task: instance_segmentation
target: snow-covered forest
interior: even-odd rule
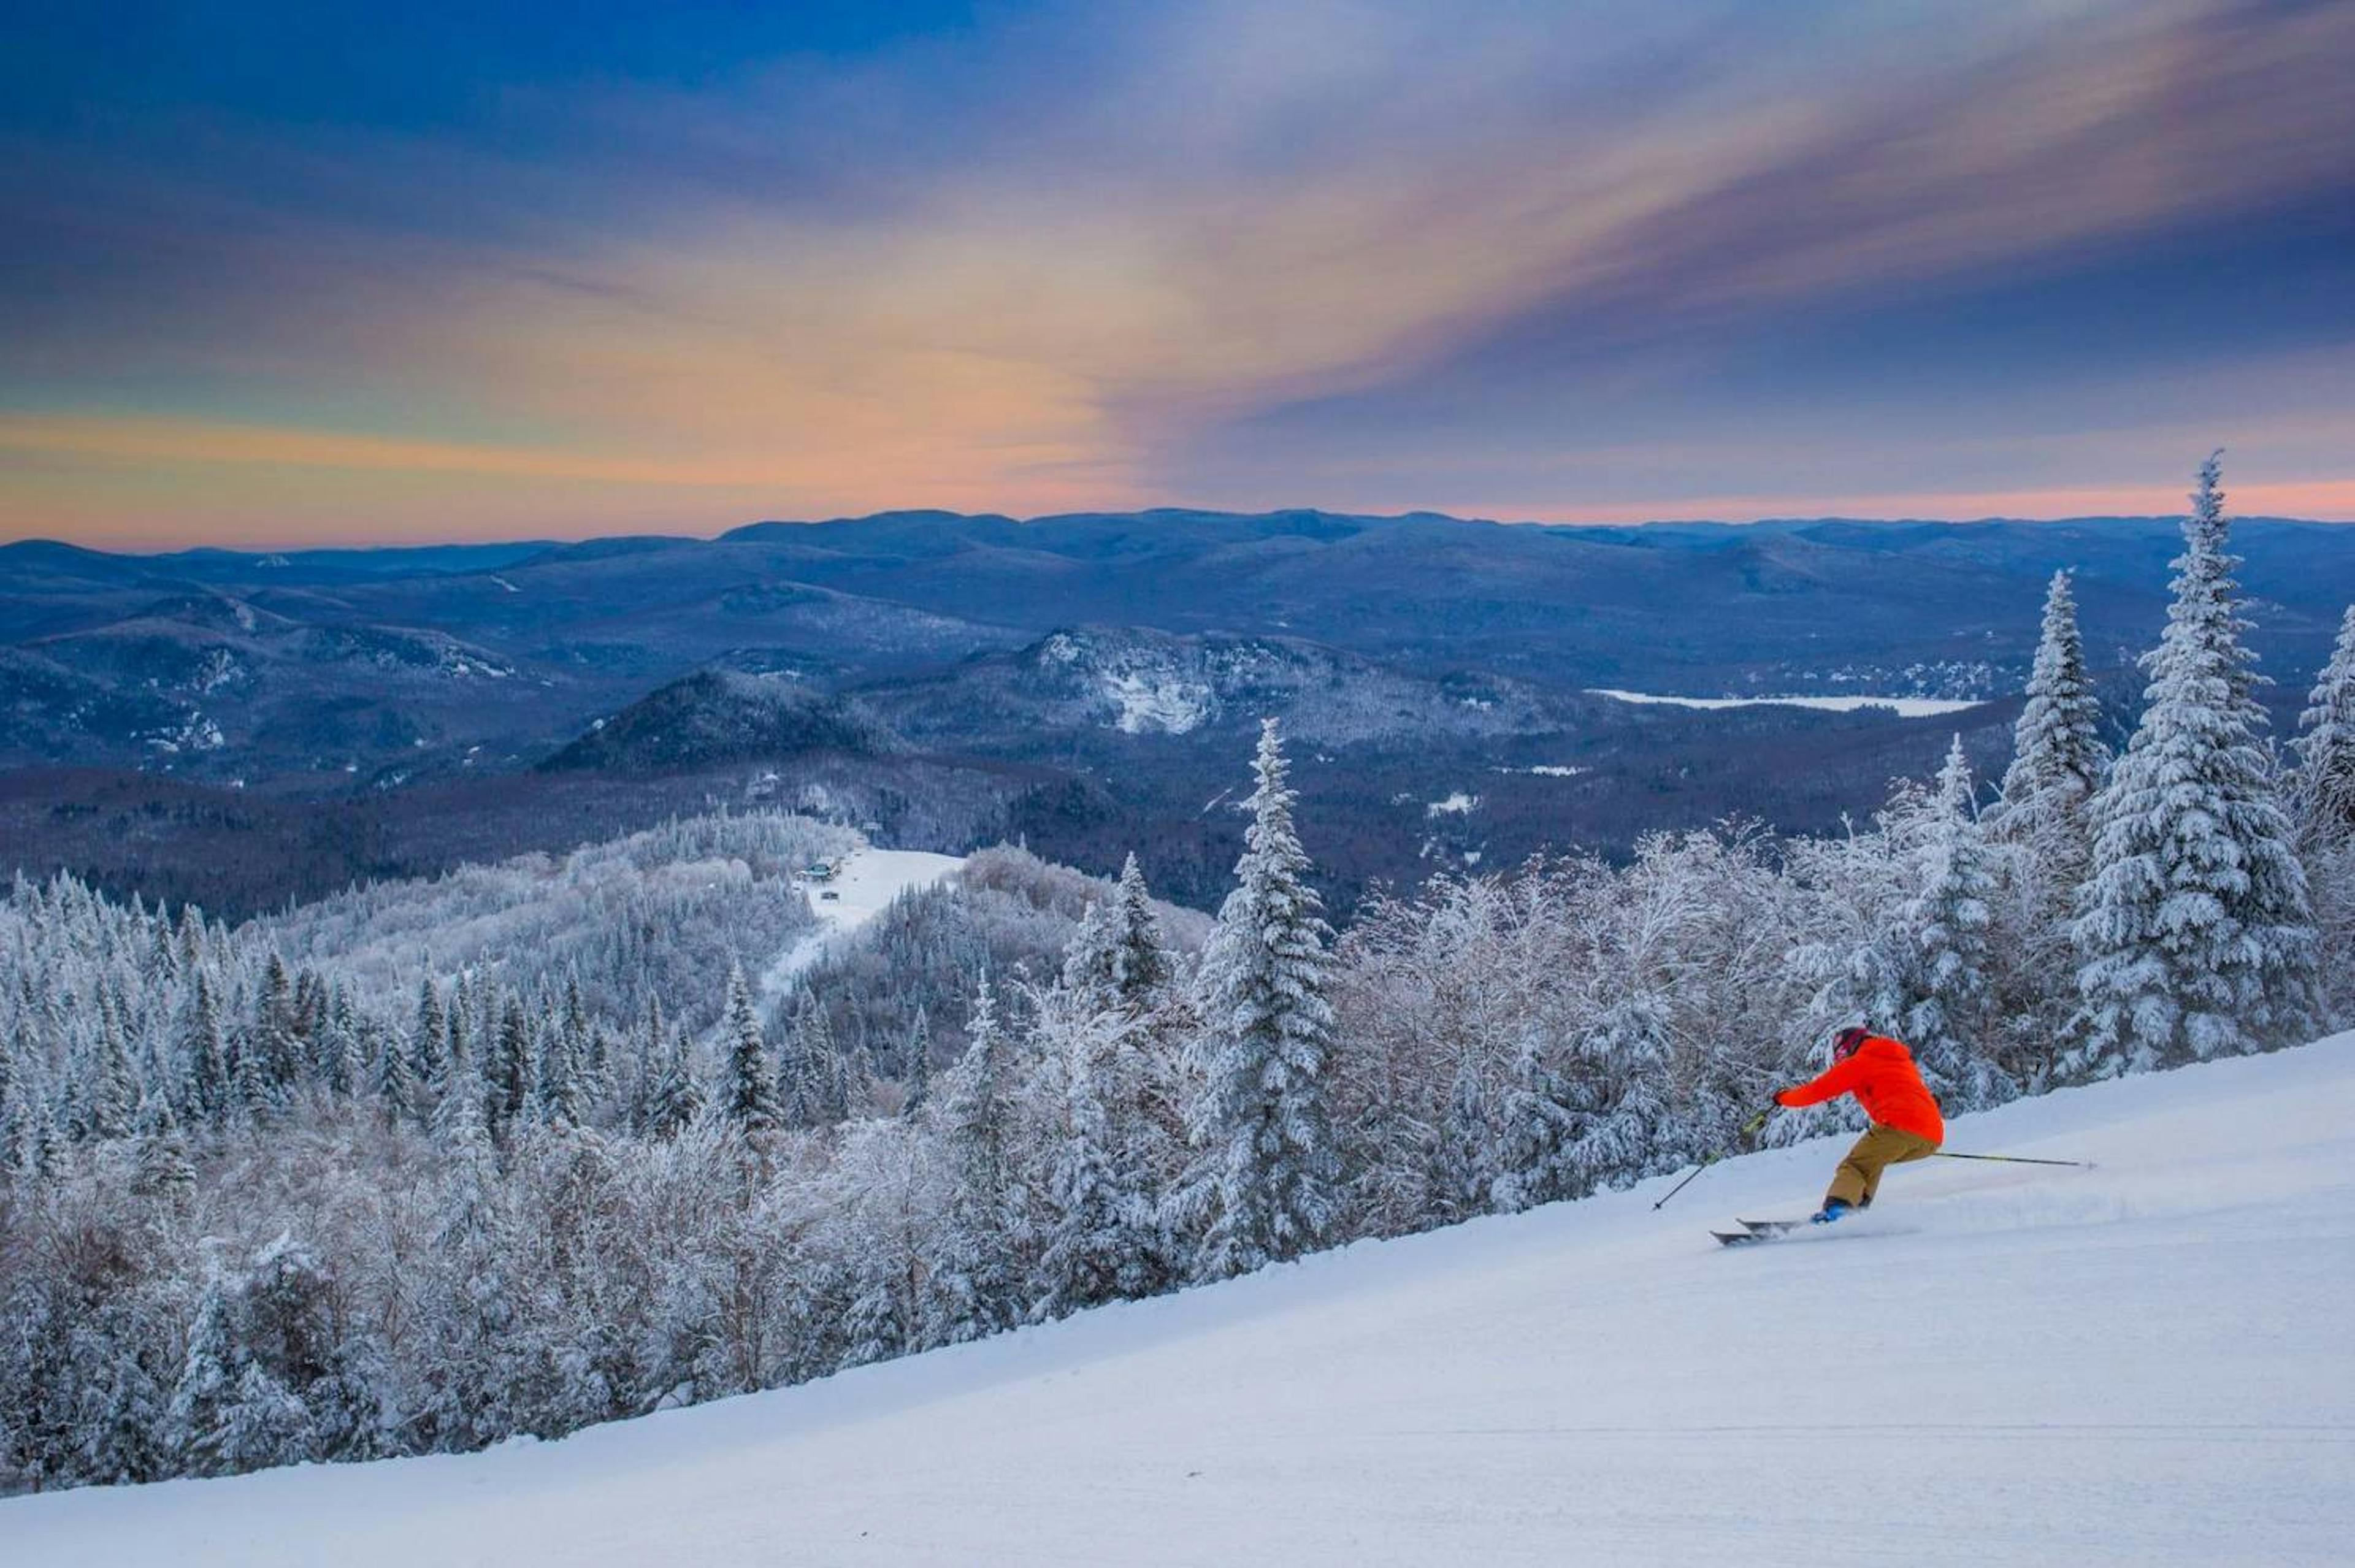
[[[239,927],[109,900],[69,880],[16,885],[0,908],[0,1488],[48,1488],[477,1446],[784,1383],[1375,1237],[1620,1186],[1731,1147],[1774,1088],[1812,1072],[1826,1033],[1856,1019],[1909,1039],[1949,1110],[1973,1110],[2068,1083],[2270,1049],[2355,1021],[2355,607],[2296,734],[2277,747],[2255,703],[2214,463],[2203,471],[2133,740],[2115,757],[2104,743],[2065,574],[2054,581],[2012,763],[2000,780],[1974,778],[1958,744],[1936,779],[1899,782],[1881,815],[1837,838],[1778,841],[1748,826],[1647,839],[1625,865],[1576,855],[1378,900],[1344,933],[1327,928],[1274,724],[1253,759],[1248,846],[1215,924],[1155,906],[1137,870],[1100,883],[1007,851],[975,858],[959,887],[911,897],[777,997],[760,993],[761,969],[812,923],[791,869],[841,848],[839,831],[783,815],[696,819],[594,849],[355,893]],[[1847,1115],[1826,1107],[1772,1118],[1764,1138],[1795,1141]]]

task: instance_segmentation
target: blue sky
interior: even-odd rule
[[[2196,0],[1990,0],[1982,4],[1298,4],[532,6],[124,5],[106,13],[18,0],[0,77],[0,532],[134,545],[713,531],[752,517],[826,517],[908,505],[1031,513],[1166,504],[1410,510],[1570,520],[1786,515],[2040,516],[2172,509],[2198,457],[2223,444],[2241,509],[2355,518],[2355,6]]]

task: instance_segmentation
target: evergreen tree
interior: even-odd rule
[[[2299,732],[2291,748],[2297,761],[2296,784],[2302,821],[2311,837],[2336,841],[2355,837],[2355,604],[2347,609],[2332,655],[2318,679],[2299,722]]]
[[[869,1050],[864,1039],[856,1035],[850,1041],[837,1041],[824,1064],[826,1087],[823,1098],[830,1112],[829,1122],[869,1116],[874,1107],[876,1076]]]
[[[2054,573],[2044,606],[2041,632],[2026,692],[2026,701],[2014,731],[2014,756],[2001,784],[2002,805],[1994,819],[2005,837],[2030,844],[2051,863],[2048,877],[2058,885],[2072,887],[2083,878],[2090,852],[2085,810],[2103,783],[2109,757],[2101,737],[2101,707],[2085,662],[2069,572]]]
[[[552,1126],[579,1126],[587,1119],[587,1100],[581,1074],[581,1059],[585,1057],[586,1026],[583,1019],[576,1031],[568,1010],[540,1032],[534,1095],[539,1119]]]
[[[527,1112],[537,1079],[534,1072],[535,1049],[528,1016],[519,997],[509,997],[499,1012],[496,1029],[490,1033],[491,1050],[484,1063],[487,1128],[496,1136]]]
[[[927,1285],[925,1336],[932,1344],[961,1342],[1012,1327],[1018,1319],[1016,1253],[1021,1245],[1026,1199],[1016,1183],[1009,1150],[1012,1114],[1008,1098],[1007,1047],[992,989],[985,974],[967,1022],[968,1049],[951,1076],[942,1120],[951,1166],[952,1193]]]
[[[2306,882],[2261,740],[2265,717],[2253,698],[2252,656],[2242,645],[2216,457],[2203,464],[2176,571],[2168,626],[2158,648],[2143,660],[2151,677],[2141,722],[2094,804],[2094,869],[2073,933],[2080,954],[2078,1043],[2060,1064],[2064,1075],[2097,1078],[2259,1049],[2303,1038],[2317,1023],[2316,942]]]
[[[208,1444],[215,1474],[237,1474],[280,1465],[305,1462],[318,1457],[310,1412],[299,1397],[256,1360],[246,1360],[221,1409],[219,1424]]]
[[[1182,1207],[1202,1238],[1195,1261],[1199,1277],[1215,1280],[1292,1258],[1322,1243],[1335,1217],[1338,1165],[1328,1117],[1325,1080],[1333,1013],[1325,993],[1327,931],[1292,817],[1294,800],[1276,721],[1264,720],[1255,763],[1256,790],[1245,804],[1254,816],[1231,891],[1203,954],[1201,971],[1203,1033],[1196,1048],[1204,1083],[1188,1117],[1196,1159]]]
[[[791,1125],[805,1128],[830,1125],[842,1121],[848,1114],[847,1095],[841,1061],[825,1006],[805,992],[787,1036],[786,1052],[780,1069],[780,1098]]]
[[[724,1116],[746,1132],[769,1132],[783,1126],[784,1119],[775,1089],[775,1073],[741,965],[730,965],[722,1029],[726,1059],[719,1105]]]
[[[323,1030],[317,1048],[330,1092],[339,1096],[355,1097],[371,1089],[369,1055],[364,1031],[351,1004],[349,994],[339,987],[332,988],[325,1009]]]
[[[186,1202],[196,1189],[196,1173],[186,1144],[167,1097],[152,1092],[144,1098],[139,1116],[140,1129],[135,1152],[135,1189],[176,1207]]]
[[[651,1040],[650,1086],[644,1113],[644,1131],[650,1136],[664,1140],[675,1138],[705,1112],[707,1101],[684,1031],[666,1030],[657,1008],[650,1017]]]
[[[1065,987],[1106,1006],[1116,994],[1117,951],[1115,945],[1116,933],[1103,901],[1091,901],[1084,907],[1079,923],[1066,946],[1060,979]]]
[[[164,1450],[176,1457],[185,1473],[200,1476],[229,1473],[221,1448],[226,1418],[244,1370],[244,1359],[237,1342],[232,1319],[233,1288],[216,1262],[209,1269],[186,1348],[182,1369],[165,1410],[162,1426]]]
[[[421,1087],[430,1087],[438,1093],[444,1089],[449,1043],[443,1007],[431,975],[421,978],[410,1030],[408,1053],[411,1071]]]
[[[283,1107],[300,1073],[302,1052],[293,982],[282,959],[274,951],[269,957],[261,987],[255,999],[255,1010],[244,1042],[246,1108],[258,1115]]]
[[[1497,1141],[1489,1123],[1487,1096],[1476,1056],[1468,1051],[1460,1052],[1444,1116],[1438,1130],[1433,1195],[1438,1219],[1445,1222],[1459,1221],[1488,1211],[1497,1174]]]
[[[1580,1190],[1582,1171],[1572,1153],[1588,1120],[1552,1063],[1544,1034],[1534,1028],[1524,1029],[1515,1054],[1513,1077],[1500,1112],[1499,1173],[1492,1185],[1491,1203],[1499,1211],[1513,1212],[1568,1197]]]
[[[438,1142],[445,1147],[459,1147],[486,1132],[487,1096],[485,1082],[470,1054],[467,1034],[459,1027],[454,1008],[448,1019],[447,1049],[442,1061],[442,1072],[430,1123]]]
[[[1068,993],[1049,1000],[1041,1020],[1041,1033],[1060,1061],[1065,1095],[1064,1120],[1048,1185],[1054,1218],[1043,1240],[1033,1320],[1055,1318],[1104,1302],[1144,1296],[1155,1286],[1158,1244],[1157,1218],[1141,1172],[1118,1147],[1108,1112],[1107,1061],[1124,1026],[1118,1014],[1096,1010],[1086,993]]]
[[[389,1125],[424,1123],[428,1115],[428,1096],[425,1083],[417,1072],[410,1041],[394,1029],[381,1028],[370,1031],[375,1053],[364,1071],[363,1083]]]
[[[1666,1008],[1657,997],[1640,992],[1614,1001],[1580,1044],[1589,1080],[1604,1088],[1598,1105],[1582,1119],[1578,1135],[1566,1152],[1568,1185],[1571,1194],[1582,1197],[1603,1187],[1625,1184],[1660,1163],[1673,1119],[1668,1093],[1670,1067],[1670,1039]]]
[[[1903,1019],[1904,1037],[1940,1099],[1957,1111],[1982,1108],[2009,1098],[2016,1089],[1996,1066],[1987,1048],[1992,1022],[1989,944],[1990,906],[1994,880],[1974,803],[1969,766],[1957,733],[1939,776],[1932,827],[1915,894],[1903,910],[1904,927],[1913,947],[1909,1002]]]
[[[74,1327],[67,1356],[80,1388],[75,1426],[80,1435],[78,1459],[84,1477],[107,1485],[140,1483],[168,1473],[169,1459],[156,1442],[165,1419],[165,1394],[140,1356],[141,1324],[129,1303],[107,1302]]]
[[[225,1125],[232,1130],[273,1118],[286,1104],[286,1092],[272,1068],[275,1048],[259,1031],[259,1024],[247,1029],[235,1043],[230,1063],[231,1088],[230,1105]]]
[[[86,1135],[97,1140],[119,1140],[128,1137],[133,1130],[137,1092],[133,1079],[120,1015],[106,988],[101,988],[99,998],[96,1040],[90,1063],[86,1104]]]
[[[1171,966],[1168,954],[1161,945],[1158,923],[1152,910],[1149,893],[1135,853],[1127,854],[1117,887],[1111,925],[1114,941],[1114,986],[1121,1002],[1134,1011],[1151,1008],[1169,984]]]
[[[932,1041],[928,1013],[920,1006],[902,1053],[902,1115],[914,1116],[930,1102],[930,1060]]]
[[[36,1081],[33,1064],[17,1045],[16,1029],[0,1035],[0,1058],[7,1061],[7,1070],[0,1074],[0,1179],[28,1168],[33,1133]]]

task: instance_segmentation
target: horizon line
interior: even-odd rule
[[[757,517],[709,533],[626,530],[573,536],[517,535],[307,543],[221,543],[137,545],[89,544],[52,535],[28,534],[0,540],[0,552],[38,546],[122,559],[167,559],[197,556],[301,556],[533,548],[553,550],[602,543],[640,540],[666,544],[719,544],[749,529],[854,526],[924,517],[961,522],[993,521],[1023,528],[1071,519],[1167,517],[1246,520],[1291,516],[1326,517],[1371,525],[1432,521],[1478,527],[1589,529],[1743,528],[1836,524],[1880,527],[2061,526],[2092,524],[2137,525],[2181,522],[2187,512],[2079,513],[2042,516],[1995,513],[1968,517],[1794,512],[1745,517],[1696,517],[1549,518],[1488,517],[1420,507],[1389,514],[1307,507],[1278,507],[1252,510],[1168,505],[1132,508],[1086,508],[1023,515],[986,510],[967,512],[937,507],[900,507],[821,517]],[[2235,514],[2232,522],[2324,527],[2355,527],[2355,519],[2266,513]]]

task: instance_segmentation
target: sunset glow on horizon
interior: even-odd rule
[[[2355,521],[2355,7],[2203,0],[1969,5],[1502,5],[1476,11],[1397,0],[1279,5],[1027,5],[625,10],[334,19],[297,7],[138,7],[108,39],[64,15],[27,21],[0,73],[0,534],[136,549],[715,532],[745,521],[926,507],[1014,515],[1166,506],[1448,513],[1521,520],[2168,514],[2205,452],[2226,446],[2236,511]]]

